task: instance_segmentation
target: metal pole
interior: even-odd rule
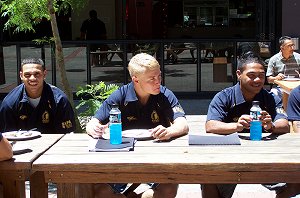
[[[56,84],[56,62],[55,53],[56,55],[55,50],[55,44],[50,44],[51,54],[51,60],[52,76],[52,85],[56,86],[57,82]]]
[[[21,66],[21,53],[20,44],[16,44],[16,49],[17,63],[17,73],[19,73]],[[17,81],[18,85],[21,84],[21,80],[18,74],[17,77]]]

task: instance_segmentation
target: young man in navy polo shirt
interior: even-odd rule
[[[176,137],[187,134],[189,129],[187,123],[184,112],[176,97],[172,91],[161,85],[161,75],[160,66],[157,60],[153,57],[144,53],[134,55],[130,61],[128,67],[132,82],[123,86],[112,94],[108,99],[104,101],[102,105],[90,122],[87,125],[87,133],[95,138],[102,137],[107,125],[112,104],[118,104],[121,112],[123,130],[130,129],[149,129],[149,131],[155,139],[164,140],[168,140],[173,137]],[[99,184],[96,190],[96,196],[105,197],[126,197],[119,193],[121,193],[126,184],[111,184],[110,186],[105,184]],[[178,185],[176,184],[155,184],[152,192],[151,188],[147,193],[154,193],[150,196],[156,197],[173,198],[176,196]]]
[[[20,78],[24,82],[12,90],[4,99],[0,107],[0,132],[4,132],[16,130],[28,130],[35,128],[42,133],[66,133],[75,131],[75,119],[72,107],[65,94],[58,88],[49,84],[44,81],[47,73],[43,62],[41,59],[29,58],[22,61],[21,65]]]
[[[205,126],[208,133],[225,134],[230,134],[236,132],[249,132],[250,124],[252,119],[249,114],[252,105],[252,101],[259,101],[261,109],[261,119],[264,130],[268,131],[268,132],[280,134],[289,132],[289,126],[287,118],[283,112],[282,105],[280,98],[264,89],[263,89],[265,78],[264,62],[252,52],[248,52],[240,58],[236,74],[239,82],[234,86],[225,89],[215,95],[208,108],[207,121]],[[233,195],[236,185],[237,184],[201,184],[203,198],[229,198]],[[271,184],[263,185],[268,189],[276,191],[276,197],[281,198],[293,196],[296,191],[297,193],[297,185],[291,184],[280,183],[278,184]]]

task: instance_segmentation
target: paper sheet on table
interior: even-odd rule
[[[232,133],[234,134],[226,135],[207,134],[199,135],[189,135],[189,145],[241,145],[240,139],[239,138],[238,133]]]
[[[122,138],[122,143],[116,145],[110,144],[110,140],[104,139],[92,139],[89,143],[89,151],[96,152],[115,152],[126,151],[130,151],[134,149],[135,138]]]

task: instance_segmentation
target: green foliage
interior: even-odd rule
[[[87,1],[85,0],[0,0],[0,5],[1,9],[2,17],[7,17],[8,19],[4,26],[4,29],[7,29],[11,27],[15,28],[14,32],[30,31],[35,32],[35,25],[39,23],[45,19],[50,21],[50,16],[47,5],[49,1],[53,1],[54,10],[57,14],[61,13],[66,14],[70,9],[77,10],[84,7]]]
[[[18,32],[21,31],[33,31],[34,33],[34,25],[39,23],[43,17],[44,18],[48,20],[49,20],[49,16],[47,8],[47,0],[7,0],[5,1],[0,1],[1,10],[2,16],[4,16],[8,17],[8,21],[4,24],[4,29],[8,29],[10,27],[16,27],[14,31]]]
[[[54,44],[54,38],[52,37],[47,37],[45,36],[39,39],[34,39],[33,41],[37,44],[41,45],[46,44]]]
[[[78,115],[81,116],[91,116],[95,114],[95,113],[99,108],[104,100],[108,98],[111,94],[113,92],[119,88],[119,86],[115,84],[111,84],[107,85],[102,81],[97,84],[93,85],[87,85],[84,87],[79,87],[77,92],[76,93],[77,96],[81,98],[78,105],[76,107],[77,111],[78,110],[83,107],[83,111]]]

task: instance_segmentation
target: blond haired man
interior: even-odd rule
[[[176,97],[172,91],[161,85],[161,75],[160,66],[157,60],[153,57],[145,53],[141,53],[133,56],[129,63],[128,68],[132,81],[128,84],[123,86],[112,94],[108,99],[104,101],[102,105],[96,113],[94,117],[87,125],[87,133],[95,138],[102,137],[105,129],[106,129],[109,118],[109,113],[112,104],[118,104],[122,114],[122,124],[123,130],[140,128],[138,129],[149,129],[153,137],[160,140],[168,140],[173,137],[176,137],[187,134],[189,129],[187,123],[184,112]],[[176,197],[178,184],[149,184],[151,188],[146,194],[151,194],[151,197],[162,197],[167,198]],[[122,193],[127,184],[99,184],[95,189],[96,196],[98,195],[104,197],[125,197]]]

